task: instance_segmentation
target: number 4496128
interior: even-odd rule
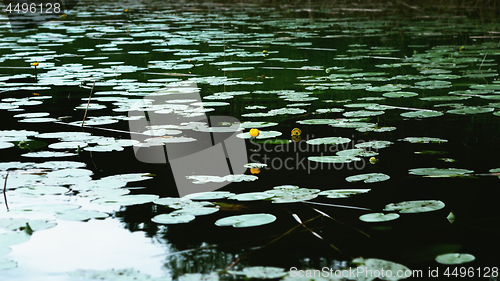
[[[13,4],[13,3],[9,3],[6,8],[5,11],[8,13],[19,13],[28,14],[26,13],[33,14],[37,13],[44,14],[57,14],[61,13],[61,4],[59,3],[37,3],[39,4],[33,3],[30,4],[26,3],[18,3],[14,5]]]
[[[497,277],[498,275],[498,267],[480,267],[476,268],[472,267],[455,267],[453,268],[447,267],[445,271],[444,270],[444,275],[447,277]]]

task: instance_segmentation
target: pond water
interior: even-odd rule
[[[496,202],[499,196],[500,84],[498,77],[500,46],[500,25],[463,10],[434,14],[425,10],[319,5],[277,5],[163,2],[81,1],[70,12],[38,26],[12,33],[7,16],[2,16],[0,52],[1,181],[6,186],[0,204],[0,267],[2,280],[223,280],[253,278],[298,279],[299,270],[332,270],[371,269],[413,270],[415,279],[466,277],[498,280],[500,217]],[[136,158],[138,136],[128,131],[147,118],[155,125],[140,132],[142,142],[157,148],[165,142],[171,154],[186,141],[205,142],[195,137],[210,130],[205,116],[231,116],[242,122],[240,144],[244,142],[248,167],[234,166],[229,174],[194,173],[189,178],[175,179],[175,161],[154,163]],[[180,199],[180,181],[211,193]],[[375,280],[361,275],[338,280]],[[261,130],[257,139],[249,138],[251,128]],[[159,113],[173,123],[154,122]],[[221,165],[208,158],[210,168]],[[216,130],[229,129],[222,123]]]

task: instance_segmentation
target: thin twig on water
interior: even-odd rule
[[[7,210],[8,212],[9,210],[6,194],[7,186],[7,180],[9,173],[7,172],[4,183],[4,187],[3,192],[5,203]]]
[[[487,55],[487,54],[486,52],[485,56],[484,56],[479,68],[479,70],[480,70],[484,62]]]
[[[86,118],[89,106],[91,99],[92,94],[95,84],[95,80],[94,82],[90,92],[88,101],[84,116],[82,122],[82,126],[81,124],[82,128],[84,126],[84,122]]]

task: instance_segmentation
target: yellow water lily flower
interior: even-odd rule
[[[37,67],[39,64],[39,62],[33,62],[32,65],[33,66]]]
[[[260,132],[258,129],[254,128],[252,128],[249,132],[249,133],[251,137],[255,137],[259,136]]]
[[[301,134],[301,130],[298,128],[294,128],[291,132],[292,136],[300,136]]]
[[[258,167],[254,168],[251,168],[250,171],[252,174],[259,174],[260,172],[260,168],[256,168]]]

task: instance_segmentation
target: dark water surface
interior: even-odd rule
[[[141,3],[109,1],[103,2],[82,1],[65,16],[19,33],[12,33],[5,15],[0,26],[0,75],[2,142],[18,144],[5,130],[47,132],[81,132],[82,128],[53,122],[22,122],[15,114],[47,112],[61,123],[82,121],[90,90],[93,85],[93,103],[102,105],[101,109],[87,111],[87,120],[102,116],[117,122],[83,129],[95,136],[130,139],[128,122],[126,103],[184,81],[196,83],[204,102],[227,102],[225,106],[204,106],[215,109],[205,114],[233,116],[244,122],[277,122],[276,126],[259,129],[280,132],[285,144],[246,143],[249,162],[266,163],[254,181],[232,183],[220,189],[235,193],[262,192],[284,184],[313,189],[372,189],[367,193],[332,200],[321,195],[310,202],[361,207],[357,209],[302,203],[275,203],[264,201],[208,200],[219,204],[220,210],[185,224],[163,225],[150,221],[155,216],[173,210],[150,202],[126,207],[92,202],[93,197],[84,197],[69,183],[53,184],[74,189],[62,195],[24,194],[16,190],[31,183],[9,186],[7,194],[12,211],[7,213],[2,199],[1,219],[20,218],[47,220],[58,224],[54,228],[34,232],[29,241],[11,246],[0,239],[0,247],[9,246],[13,251],[0,257],[17,263],[17,267],[0,271],[3,280],[81,280],[67,274],[78,269],[101,270],[132,268],[150,276],[177,279],[187,273],[213,273],[226,269],[239,270],[253,266],[295,267],[300,269],[347,268],[356,257],[383,259],[422,271],[423,277],[430,280],[429,269],[438,269],[440,279],[448,279],[444,274],[447,269],[473,268],[474,275],[462,278],[475,279],[499,265],[500,214],[498,210],[499,179],[489,170],[499,168],[500,88],[498,77],[500,47],[499,26],[488,19],[458,14],[422,14],[417,11],[402,13],[388,9],[342,9],[324,4],[269,6],[261,5],[154,1]],[[85,163],[94,180],[113,175],[132,173],[154,173],[153,179],[127,183],[132,194],[155,194],[161,197],[174,197],[178,195],[170,167],[165,164],[147,164],[136,160],[132,147],[125,147],[123,151],[101,152],[80,151],[78,155],[58,158],[20,156],[30,151],[16,147],[1,149],[1,163],[14,162],[75,161]],[[15,212],[15,208],[29,204],[76,204],[85,209],[110,213],[110,218],[71,222],[54,216],[55,212],[35,213]],[[401,213],[397,220],[384,222],[362,222],[360,215],[382,212],[387,204],[412,200],[440,200],[446,205],[443,209],[420,213]],[[354,144],[373,140],[393,142],[387,147],[376,149],[378,162],[372,165],[367,157],[348,163],[329,164],[310,161],[308,157],[333,155],[340,150],[354,148]],[[322,124],[304,124],[303,120],[353,118],[356,110],[381,111],[379,116],[360,117],[370,124],[361,127],[396,127],[384,132],[365,131]],[[213,223],[220,218],[249,213],[270,213],[278,219],[271,224],[245,228],[219,227]],[[415,168],[453,168],[470,170],[462,177],[426,177],[408,173]],[[444,265],[436,262],[434,257],[447,253],[466,253],[475,256],[475,261],[458,265]],[[346,177],[369,173],[382,173],[390,176],[389,180],[373,183],[347,182]],[[343,145],[307,145],[306,140],[324,137],[345,137],[352,141]],[[407,137],[432,137],[447,141],[440,143],[411,143],[400,140]],[[400,116],[420,109],[444,114],[435,117],[419,118]],[[334,218],[319,217],[287,233],[298,224],[292,213],[304,221],[320,216],[313,207]],[[51,149],[43,145],[33,151],[65,151],[77,154],[76,149]],[[373,103],[392,107],[352,107],[355,103]],[[52,144],[60,140],[32,136],[27,138]],[[467,109],[483,112],[475,114],[454,114],[453,110]],[[291,132],[295,127],[301,130],[301,139],[292,141]],[[411,92],[409,97],[388,97],[386,93]],[[14,169],[6,164],[2,167],[4,180],[7,169],[13,174]],[[27,105],[22,102],[39,100],[43,104]],[[451,211],[455,217],[453,224],[446,220]],[[8,229],[0,223],[0,231],[20,233]],[[220,279],[243,278],[227,274]],[[115,132],[98,128],[117,129],[125,132]],[[250,113],[268,113],[250,117]],[[20,170],[37,168],[28,165]]]

